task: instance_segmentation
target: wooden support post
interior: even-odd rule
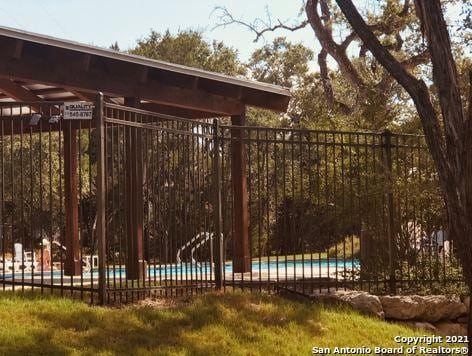
[[[133,127],[127,127],[126,130],[127,139],[125,148],[126,152],[126,205],[127,245],[127,279],[144,279],[146,274],[146,264],[144,260],[143,241],[143,183],[142,148],[142,134],[141,129]],[[125,98],[125,106],[138,108],[140,100],[136,98]]]
[[[246,166],[246,155],[245,144],[243,140],[245,134],[244,129],[238,128],[232,128],[231,133],[232,138],[231,145],[231,158],[232,156],[231,173],[234,196],[233,200],[234,222],[234,246],[233,267],[234,273],[243,273],[251,271],[251,260],[249,246],[249,225],[248,202]],[[231,116],[232,125],[241,126],[245,126],[245,113],[238,115]]]
[[[107,301],[107,257],[106,248],[107,244],[106,237],[106,180],[105,155],[106,143],[105,132],[104,111],[103,94],[99,92],[95,104],[96,135],[97,145],[97,198],[97,229],[98,245],[99,267],[99,303],[103,306]]]
[[[65,181],[65,204],[66,218],[65,235],[66,257],[64,268],[64,274],[70,276],[81,275],[81,270],[79,235],[78,206],[77,185],[78,181],[77,174],[77,167],[78,163],[77,154],[77,129],[72,127],[72,122],[66,122],[64,132],[64,159]]]

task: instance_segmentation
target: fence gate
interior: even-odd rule
[[[105,104],[103,112],[103,136],[104,176],[103,198],[106,213],[103,218],[106,226],[105,258],[107,295],[110,301],[131,301],[150,294],[173,295],[202,292],[215,287],[215,272],[221,276],[221,271],[215,270],[214,260],[220,260],[219,248],[220,244],[219,219],[219,187],[218,177],[219,153],[216,148],[215,129],[212,123],[197,122],[109,104]]]

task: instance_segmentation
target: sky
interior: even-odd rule
[[[219,40],[236,49],[241,59],[245,62],[254,50],[277,36],[285,36],[293,42],[300,42],[318,52],[320,48],[310,27],[295,32],[281,31],[268,35],[257,43],[254,43],[254,34],[242,26],[232,25],[225,28],[214,28],[219,22],[216,6],[224,6],[237,18],[250,22],[257,18],[267,19],[268,7],[274,24],[280,19],[283,23],[294,24],[303,20],[305,15],[301,11],[304,0],[100,0],[0,0],[0,26],[7,26],[75,41],[105,47],[117,42],[122,51],[134,47],[138,39],[145,37],[153,30],[163,32],[168,29],[173,33],[187,29],[202,30],[206,40]],[[378,0],[357,0],[356,2],[360,9],[378,6]],[[449,9],[448,17],[457,18],[460,7]],[[336,65],[329,57],[329,65]],[[313,62],[313,69],[316,69],[316,62]]]
[[[209,40],[221,40],[238,50],[241,59],[245,60],[255,48],[259,47],[265,42],[253,43],[254,35],[242,27],[235,25],[224,28],[214,28],[218,21],[218,17],[214,10],[216,6],[225,6],[236,17],[250,21],[256,18],[266,18],[266,9],[269,5],[273,21],[280,20],[296,23],[302,4],[301,0],[181,0],[71,0],[0,0],[0,25],[53,36],[90,44],[106,47],[117,41],[122,51],[133,47],[138,39],[146,36],[152,28],[160,33],[168,29],[172,32],[189,28],[204,31],[205,38]],[[293,33],[279,31],[278,35],[285,35],[294,42],[302,42],[309,47],[316,48],[316,43],[312,30],[308,28]],[[269,35],[265,41],[270,41],[273,36]]]

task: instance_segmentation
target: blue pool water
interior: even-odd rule
[[[308,260],[281,260],[277,261],[272,259],[269,261],[252,261],[252,273],[264,273],[271,276],[294,273],[297,269],[297,275],[303,273],[308,276],[312,273],[315,277],[322,271],[327,271],[331,272],[349,270],[360,266],[359,260],[342,260],[330,259]],[[198,275],[209,276],[213,271],[213,267],[206,261],[201,263],[186,263],[167,265],[148,266],[147,271],[148,278],[158,278],[181,277],[187,278]],[[108,277],[111,279],[115,278],[119,279],[126,277],[126,271],[124,267],[118,266],[109,266],[108,271]],[[48,272],[44,271],[44,277],[61,278],[61,271]],[[225,262],[225,275],[231,275],[233,271],[233,267],[232,262]],[[90,272],[82,274],[84,278],[98,278],[98,270],[93,270]],[[33,278],[35,279],[40,278],[41,273],[35,273],[34,276],[30,273],[25,273],[24,276],[29,279]],[[22,278],[22,273],[15,272],[15,278]],[[13,274],[5,274],[5,278],[12,278]],[[64,279],[70,278],[64,275]]]
[[[350,269],[359,265],[358,260],[348,260],[344,261],[332,259],[326,260],[303,260],[279,261],[253,261],[252,266],[252,272],[270,273],[275,275],[278,269],[279,274],[285,272],[285,270],[292,270],[295,268],[300,270],[305,269],[305,273],[312,269],[315,275],[321,269],[329,269],[333,271],[338,270]],[[172,276],[203,274],[210,274],[214,268],[208,263],[199,263],[197,264],[184,263],[164,266],[149,266],[147,272],[150,277],[168,276]],[[120,274],[125,275],[125,268],[109,269],[109,275],[112,279],[114,273],[117,278]],[[225,274],[232,274],[233,270],[232,261],[225,263]]]

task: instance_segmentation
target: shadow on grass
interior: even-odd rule
[[[244,294],[208,295],[194,299],[187,305],[165,310],[161,310],[147,306],[130,306],[122,308],[113,308],[91,307],[85,304],[55,297],[39,296],[34,293],[26,293],[21,297],[0,294],[0,311],[5,302],[18,306],[21,324],[14,322],[5,340],[3,329],[0,327],[0,352],[7,354],[33,354],[64,355],[76,352],[83,354],[186,354],[190,355],[233,354],[241,354],[265,352],[279,352],[281,346],[290,353],[297,353],[309,347],[309,341],[313,336],[322,334],[319,321],[320,313],[320,306],[296,303],[271,296],[254,294]],[[307,339],[308,344],[300,341]],[[12,314],[13,322],[16,314]]]

